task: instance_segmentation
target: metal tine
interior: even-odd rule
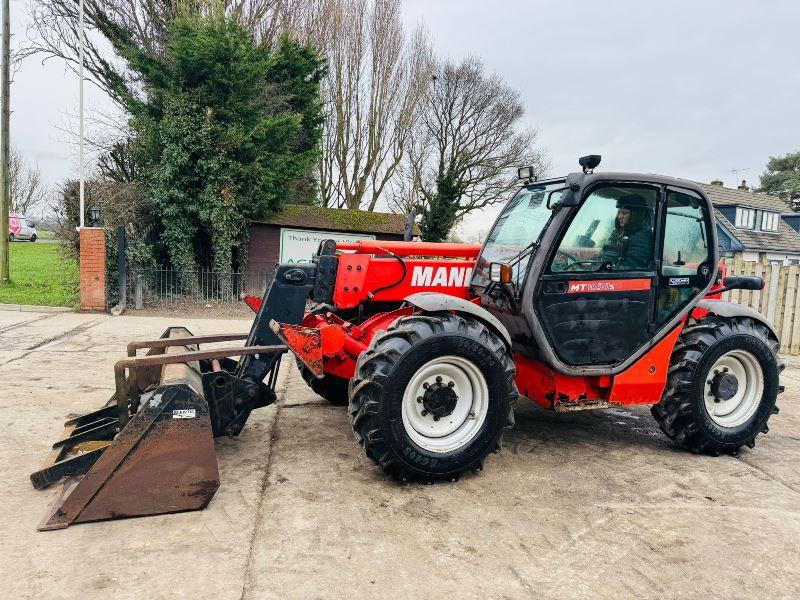
[[[110,433],[112,438],[117,433],[118,425],[118,420],[114,419],[113,421],[83,432],[55,442],[52,447],[53,449],[73,447],[79,443],[89,440],[94,440],[105,441],[109,438],[106,436]]]
[[[76,425],[74,426],[79,427],[89,423],[95,422],[108,416],[116,416],[117,412],[117,406],[115,402],[113,405],[104,407],[104,408],[70,419],[65,422],[65,426]]]
[[[105,447],[95,449],[69,458],[58,462],[50,466],[35,472],[30,475],[30,479],[35,489],[42,489],[55,483],[64,477],[79,475],[83,475],[90,469],[105,450]]]
[[[70,438],[74,437],[74,436],[109,423],[119,421],[115,416],[108,416],[97,420],[97,421],[76,427],[71,434]]]

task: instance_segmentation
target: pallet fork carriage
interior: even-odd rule
[[[356,440],[380,470],[400,481],[452,480],[482,469],[487,456],[501,449],[502,432],[514,425],[514,405],[522,395],[555,412],[647,404],[662,431],[680,447],[708,454],[735,453],[766,432],[781,386],[777,336],[768,321],[753,310],[721,301],[720,294],[727,289],[762,289],[763,280],[753,277],[728,277],[718,262],[712,205],[699,186],[674,178],[624,173],[594,173],[599,156],[581,158],[582,172],[543,182],[527,179],[498,217],[484,245],[366,240],[352,243],[324,240],[312,263],[277,265],[262,297],[244,299],[256,314],[250,333],[195,337],[183,327],[171,327],[158,339],[128,344],[128,356],[115,364],[115,393],[103,409],[69,420],[41,469],[30,476],[36,489],[64,482],[39,529],[56,529],[82,522],[201,509],[209,503],[220,484],[213,438],[239,435],[253,410],[276,402],[275,385],[282,354],[291,351],[304,379],[314,391],[334,404],[345,405]]]

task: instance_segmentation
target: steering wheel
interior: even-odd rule
[[[569,261],[562,271],[567,272],[574,272],[576,266],[587,267],[594,267],[591,269],[584,269],[587,270],[595,270],[596,262],[591,260],[587,260],[581,259],[570,253],[560,249],[558,249],[556,254],[561,254]]]

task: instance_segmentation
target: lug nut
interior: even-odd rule
[[[418,396],[416,401],[419,403],[422,403],[423,402],[423,398],[422,396]]]
[[[429,410],[425,409],[421,412],[422,416],[427,416],[428,412],[428,411]]]
[[[439,421],[440,417],[439,417],[435,415],[434,415],[433,419],[435,420],[433,421]]]
[[[424,381],[423,386],[424,389],[428,389],[429,387],[429,383]]]
[[[436,379],[436,383],[441,384],[442,381],[442,377],[441,376],[437,376]]]
[[[453,381],[449,381],[451,382],[447,382],[449,383],[447,384],[449,388],[453,388],[455,384]]]

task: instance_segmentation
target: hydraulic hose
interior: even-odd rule
[[[400,263],[402,270],[402,275],[397,281],[387,285],[385,285],[367,294],[366,300],[372,300],[378,293],[397,286],[401,284],[405,280],[407,273],[407,268],[403,259],[395,254],[380,247],[380,249],[392,258],[396,259]]]

